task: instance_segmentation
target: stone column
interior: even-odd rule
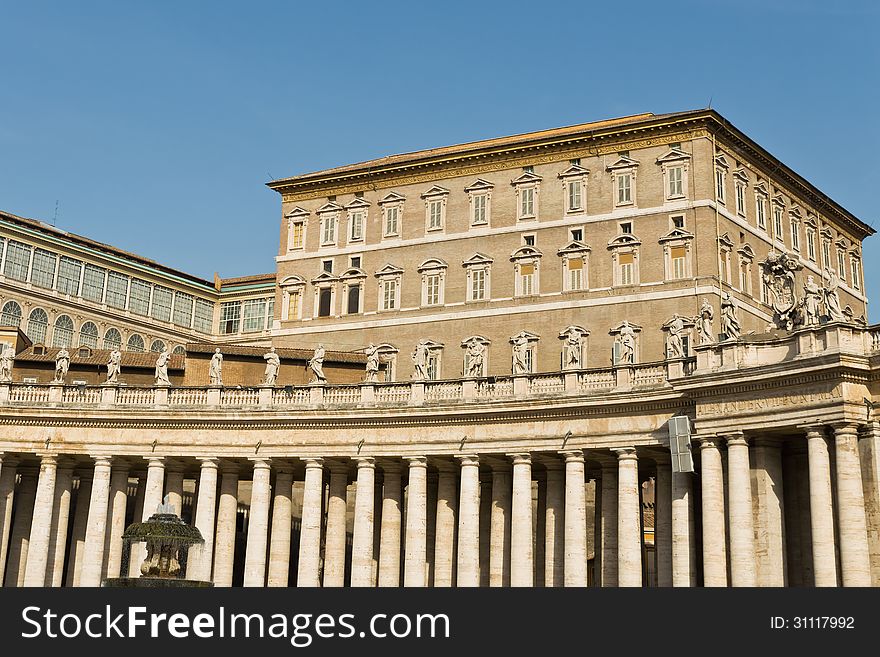
[[[534,586],[533,537],[531,456],[527,454],[513,454],[513,479],[510,550],[511,554],[511,572],[510,585],[516,587],[529,587]]]
[[[480,496],[479,461],[477,455],[459,456],[461,468],[459,495],[457,575],[457,587],[477,587],[480,583]]]
[[[694,532],[693,488],[693,475],[689,473],[671,472],[672,540],[672,582],[675,587],[687,587],[696,586],[696,546]]]
[[[741,432],[725,435],[728,449],[728,491],[729,511],[731,584],[735,587],[752,587],[757,585],[756,570],[755,542],[748,441]]]
[[[584,587],[588,584],[586,546],[586,515],[584,455],[582,451],[568,451],[561,454],[565,457],[565,505],[564,556],[564,586],[569,587]]]
[[[565,485],[561,465],[555,461],[549,461],[545,463],[546,469],[546,494],[544,547],[545,565],[545,575],[544,586],[549,587],[560,587],[564,585],[565,543],[565,517],[564,513],[565,497]]]
[[[504,587],[510,585],[510,553],[509,549],[511,533],[511,477],[509,469],[509,464],[505,462],[492,461],[492,500],[490,524],[490,541],[489,586],[494,587]]]
[[[702,528],[703,548],[703,578],[705,587],[727,587],[727,565],[724,499],[724,478],[721,457],[718,447],[718,440],[713,437],[700,438],[701,458]]]
[[[107,457],[95,457],[95,462],[85,540],[85,556],[80,581],[80,586],[87,587],[96,587],[100,586],[102,572],[109,501],[111,469],[111,460]]]
[[[355,502],[353,537],[352,541],[351,582],[351,587],[370,587],[372,583],[372,570],[374,537],[375,483],[375,459],[368,457],[358,457],[356,461],[357,467],[357,482]]]
[[[348,474],[348,466],[334,461],[330,466],[330,474],[329,495],[327,512],[323,583],[323,587],[344,587],[346,543],[346,518]]]
[[[809,427],[807,431],[808,463],[809,477],[810,517],[814,578],[815,586],[833,587],[837,585],[837,569],[835,553],[835,534],[831,482],[830,458],[827,441],[822,427]]]
[[[618,587],[618,463],[602,463],[601,506],[601,531],[602,543],[601,547],[602,577],[601,586],[606,587]]]
[[[754,443],[754,459],[755,465],[754,478],[756,485],[756,551],[758,586],[779,587],[787,586],[787,578],[785,546],[783,483],[781,444],[776,441],[758,438]]]
[[[840,545],[840,561],[843,586],[871,586],[871,576],[865,508],[858,444],[857,425],[850,423],[834,425],[837,499],[839,516],[838,529]]]
[[[267,585],[271,587],[287,587],[289,580],[291,536],[292,528],[292,505],[293,475],[288,466],[279,470],[276,475],[272,513],[270,546]]]
[[[169,466],[166,471],[165,484],[165,489],[169,504],[173,506],[177,515],[182,516],[183,508],[183,496],[184,474],[179,463],[174,466]]]
[[[25,565],[24,587],[41,587],[45,585],[49,551],[49,544],[57,468],[57,461],[55,455],[44,455],[41,460],[39,478],[33,508],[33,516],[30,528],[27,557]]]
[[[80,474],[79,479],[74,518],[69,551],[66,581],[66,587],[78,587],[80,583],[81,570],[84,559],[85,538],[87,525],[92,482],[92,472]],[[133,568],[134,574],[138,573],[137,568]]]
[[[658,587],[673,587],[673,504],[671,463],[666,459],[655,459],[656,463],[654,525],[655,523],[655,539],[654,539]]]
[[[270,483],[271,471],[269,459],[255,458],[253,468],[252,490],[248,524],[243,585],[247,587],[265,587],[267,546],[268,540],[269,518],[271,499],[271,487]]]
[[[862,472],[868,534],[869,553],[873,586],[880,586],[880,421],[872,420],[862,430],[859,440],[859,448]]]
[[[321,540],[323,485],[323,460],[319,458],[304,459],[305,465],[305,475],[298,564],[297,587],[320,587]]]
[[[142,516],[142,522],[148,520],[155,512],[163,500],[165,469],[164,457],[150,456],[148,460],[148,466],[146,478],[144,485],[144,498]],[[132,545],[131,555],[130,574],[136,577],[140,577],[140,568],[146,556],[146,549],[145,544]]]
[[[4,581],[6,561],[12,525],[15,482],[17,473],[16,461],[6,455],[0,463],[0,586]]]
[[[61,587],[63,583],[63,573],[66,557],[66,549],[68,536],[70,505],[72,494],[73,469],[69,467],[59,467],[57,472],[53,505],[53,513],[46,576],[46,586]]]
[[[5,587],[20,587],[24,585],[26,565],[28,557],[29,540],[37,490],[37,470],[30,468],[20,469],[21,479],[16,497],[15,517],[13,522],[5,576]]]
[[[639,494],[640,490],[638,475],[638,461],[635,448],[615,448],[618,460],[618,585],[622,587],[637,587],[642,585],[642,573]]]
[[[120,577],[123,542],[122,535],[125,529],[125,520],[127,508],[129,469],[127,465],[123,464],[111,470],[110,491],[105,548],[105,577],[110,578]]]
[[[406,457],[409,464],[409,480],[407,491],[404,579],[404,586],[411,587],[426,587],[426,570],[425,566],[427,550],[426,538],[427,522],[426,509],[427,487],[427,466],[426,457]]]
[[[383,477],[378,580],[378,587],[400,587],[400,558],[402,501],[401,470],[399,462],[382,462]]]
[[[210,580],[214,548],[215,524],[217,500],[218,472],[218,462],[216,458],[201,458],[198,491],[198,500],[196,506],[195,525],[201,533],[205,542],[199,547],[194,547],[190,550],[187,576],[191,579],[206,581]]]
[[[238,505],[238,468],[232,465],[223,466],[221,478],[220,498],[218,506],[214,550],[213,579],[215,586],[222,587],[228,587],[232,585]]]
[[[457,472],[449,462],[440,462],[438,466],[438,486],[435,531],[434,570],[434,587],[452,587],[455,582],[455,560]]]

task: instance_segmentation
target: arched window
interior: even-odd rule
[[[67,347],[71,346],[73,340],[74,326],[73,320],[68,315],[59,315],[55,323],[53,333],[53,347]]]
[[[0,323],[4,326],[10,326],[19,327],[21,322],[22,312],[21,306],[17,302],[10,300],[4,304],[0,313]]]
[[[98,342],[98,327],[92,322],[85,322],[80,329],[80,340],[79,342],[80,346],[85,346],[96,350]]]
[[[127,351],[138,352],[145,352],[145,344],[143,339],[140,335],[136,334],[132,334],[129,338],[127,344]]]
[[[27,331],[28,336],[34,344],[44,343],[46,338],[48,322],[48,316],[45,310],[41,308],[36,308],[31,311],[29,317]]]
[[[105,333],[103,341],[103,348],[109,350],[121,348],[122,337],[120,331],[114,328],[110,328]]]
[[[161,340],[157,340],[152,341],[150,348],[150,352],[161,353],[166,347],[165,343]]]
[[[181,345],[175,346],[172,353],[175,354],[185,355],[186,351],[184,347]]]

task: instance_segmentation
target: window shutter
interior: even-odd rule
[[[633,264],[634,261],[634,257],[632,253],[622,253],[618,255],[618,261],[620,265]]]
[[[671,255],[672,259],[682,258],[686,258],[686,247],[683,246],[671,247]]]
[[[568,266],[569,270],[581,270],[583,267],[583,260],[578,258],[573,258],[568,260]]]
[[[670,419],[668,424],[669,430],[669,439],[672,469],[673,472],[694,472],[693,459],[690,448],[690,419],[686,416],[675,416]]]
[[[530,264],[524,264],[520,265],[520,274],[524,276],[534,274],[535,268],[534,264],[528,263]]]

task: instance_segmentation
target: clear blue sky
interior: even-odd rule
[[[703,107],[709,103],[767,149],[869,224],[879,227],[880,11],[875,1],[770,0],[631,2],[313,2],[153,2],[3,2],[0,14],[0,209],[52,222],[58,200],[58,226],[133,251],[200,276],[231,276],[273,271],[279,231],[279,197],[263,185],[267,180],[388,154],[647,111],[658,113]],[[880,238],[865,243],[866,280],[873,298],[871,321],[880,321]]]

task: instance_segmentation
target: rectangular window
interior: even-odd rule
[[[22,243],[10,240],[7,246],[6,260],[4,264],[4,275],[13,279],[26,282],[27,278],[31,254],[31,246]]]
[[[570,229],[570,236],[572,241],[577,241],[579,242],[583,240],[583,229]]]
[[[472,271],[471,288],[471,300],[481,300],[485,299],[486,293],[486,269],[475,269]]]
[[[34,249],[33,262],[31,269],[31,282],[40,287],[51,289],[54,284],[55,272],[57,260],[56,255],[48,251],[41,249]]]
[[[668,198],[674,198],[683,196],[683,167],[678,166],[668,168]]]
[[[151,317],[159,321],[169,322],[171,318],[171,312],[173,293],[171,289],[156,285],[153,290],[153,294],[151,310]]]
[[[521,218],[534,216],[534,187],[526,187],[521,189],[520,194],[520,216]]]
[[[212,333],[213,317],[214,303],[203,299],[196,299],[195,308],[195,315],[194,328],[203,333]]]
[[[793,218],[790,223],[791,237],[791,244],[794,251],[800,251],[799,236],[799,226],[798,222]]]
[[[632,177],[630,173],[625,173],[617,175],[617,204],[620,205],[632,203]]]
[[[572,258],[567,260],[567,263],[569,278],[568,282],[569,286],[569,290],[583,290],[583,260],[580,258]]]
[[[823,240],[822,245],[822,260],[823,268],[828,269],[832,268],[831,267],[830,246],[830,242],[826,240]]]
[[[83,298],[96,302],[101,302],[103,299],[104,288],[105,284],[106,270],[86,263],[83,280],[82,293]]]
[[[243,302],[243,311],[242,332],[247,333],[261,331],[265,329],[266,315],[266,299],[250,299]]]
[[[385,211],[385,229],[384,236],[396,236],[399,232],[399,213],[400,209],[397,205],[392,207],[387,207]]]
[[[360,312],[360,305],[361,289],[360,285],[354,285],[348,288],[347,297],[347,314],[356,314]]]
[[[151,285],[144,281],[137,279],[132,279],[130,290],[129,309],[134,313],[143,316],[147,316],[149,311]]]
[[[723,204],[725,203],[725,172],[721,169],[716,169],[716,197],[719,202]]]
[[[429,213],[428,230],[434,230],[442,228],[442,201],[434,200],[429,203]]]
[[[851,263],[852,285],[854,289],[860,289],[861,278],[860,273],[860,263],[857,258],[851,257]]]
[[[817,260],[816,259],[815,232],[812,228],[807,228],[806,233],[808,258],[813,261]]]
[[[392,279],[382,281],[382,289],[383,293],[382,300],[382,310],[392,310],[396,308],[397,281]]]
[[[440,292],[441,278],[439,274],[431,274],[426,276],[426,305],[436,305],[440,303]]]
[[[487,206],[488,194],[478,194],[473,197],[473,210],[472,225],[483,225],[488,223],[487,214]]]
[[[230,302],[221,304],[220,334],[234,334],[239,332],[241,313],[241,302]]]
[[[328,273],[332,273],[333,269],[333,262],[332,258],[327,260],[323,260],[322,263],[322,269],[323,271]]]
[[[670,248],[670,254],[672,269],[672,279],[682,279],[686,277],[686,247],[682,246],[678,246]]]
[[[304,244],[304,222],[294,222],[292,225],[289,249],[302,249]]]
[[[427,357],[427,365],[426,363],[427,376],[429,380],[435,380],[439,378],[439,356],[435,353],[430,353]]]
[[[634,257],[632,253],[620,253],[618,259],[620,270],[620,285],[629,285],[633,284],[634,278]]]
[[[535,264],[522,264],[520,267],[520,291],[521,295],[526,296],[531,295],[535,293],[534,287],[535,268]]]
[[[122,309],[126,308],[126,302],[128,291],[128,287],[129,277],[110,270],[108,274],[106,300],[107,305],[115,308]]]
[[[581,210],[581,200],[582,184],[580,180],[576,180],[567,182],[568,211]]]
[[[632,234],[632,222],[622,222],[620,225],[620,230],[622,234]]]
[[[535,246],[536,238],[534,234],[526,234],[522,236],[523,244],[525,246]]]
[[[766,199],[762,196],[756,196],[756,221],[759,228],[766,230]]]
[[[274,319],[274,315],[275,299],[276,298],[272,297],[267,300],[267,307],[266,328],[268,329],[272,328],[272,326]]]
[[[336,240],[335,238],[336,232],[336,217],[335,216],[324,216],[322,223],[322,245],[327,245],[334,244]]]
[[[730,284],[730,251],[722,249],[721,252],[721,267],[720,276],[721,282]]]
[[[350,226],[350,241],[359,241],[363,239],[364,212],[359,211],[351,213]]]
[[[847,277],[845,263],[845,253],[840,249],[837,250],[838,270],[839,276],[841,280],[845,282]]]
[[[677,215],[672,217],[671,216],[672,227],[675,229],[685,229],[685,217],[682,215]]]
[[[745,205],[744,196],[745,188],[743,184],[737,182],[736,187],[736,213],[742,216],[745,216]]]
[[[321,288],[319,292],[319,300],[318,317],[329,317],[331,313],[332,297],[332,288]]]
[[[288,312],[288,316],[281,319],[299,319],[301,314],[301,293],[298,291],[294,291],[289,294]]]
[[[59,262],[57,288],[60,293],[75,296],[79,294],[80,281],[83,263],[77,260],[62,255]]]
[[[194,297],[188,294],[179,292],[175,292],[174,297],[173,320],[174,324],[181,326],[188,327],[192,326],[192,316],[194,301]]]
[[[743,260],[740,265],[740,288],[742,292],[747,293],[751,290],[750,281],[749,269],[748,264]]]
[[[783,219],[783,209],[777,206],[774,210],[774,221],[775,237],[780,240],[784,240]]]
[[[534,372],[534,348],[530,347],[525,350],[524,355],[524,360],[526,367],[526,371],[530,373]]]

